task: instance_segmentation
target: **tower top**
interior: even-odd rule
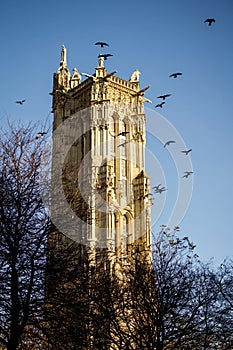
[[[54,73],[53,90],[52,94],[53,96],[53,112],[56,114],[59,109],[63,109],[67,115],[97,104],[104,103],[112,103],[134,105],[143,110],[143,102],[151,102],[144,97],[144,93],[150,86],[140,90],[140,71],[137,69],[133,72],[128,80],[123,79],[115,76],[116,71],[111,72],[107,72],[104,61],[108,59],[113,54],[107,53],[98,55],[98,63],[93,75],[86,73],[81,73],[81,75],[75,67],[73,70],[73,75],[71,75],[67,65],[67,51],[64,43],[61,48],[61,56],[60,65],[56,73]],[[83,82],[80,75],[87,77]],[[58,124],[62,121],[60,120]]]

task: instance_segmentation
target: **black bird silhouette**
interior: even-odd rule
[[[151,188],[154,189],[156,191],[160,188],[161,184],[157,185]]]
[[[160,188],[159,187],[156,191],[155,189],[155,193],[160,193],[160,194],[165,191],[168,190],[164,187]]]
[[[117,147],[121,147],[122,145],[124,148],[126,144],[130,142],[128,141],[126,141],[122,143],[117,146]]]
[[[100,45],[101,47],[108,46],[110,45],[105,42],[98,41],[100,42],[96,42],[95,45]]]
[[[48,133],[46,132],[37,132],[39,133],[37,134],[42,136]]]
[[[127,131],[122,131],[124,132],[120,132],[118,135],[118,136],[123,135],[121,136],[126,136],[126,134],[130,133]]]
[[[105,59],[103,60],[107,60],[108,57],[113,56],[112,54],[100,54],[99,57],[103,57]]]
[[[173,73],[168,76],[170,77],[172,77],[176,78],[181,75],[183,74],[180,72],[175,72],[177,73]]]
[[[157,98],[162,98],[160,99],[164,100],[168,97],[172,95],[170,94],[167,94],[163,95],[157,96]]]
[[[204,23],[208,23],[209,27],[210,25],[211,27],[212,23],[215,23],[215,19],[213,18],[207,18],[204,22]]]
[[[191,149],[187,150],[182,150],[181,152],[186,154],[187,155],[193,150]]]
[[[164,106],[162,105],[166,103],[165,102],[161,102],[161,103],[156,105],[155,108],[159,107],[162,108]]]
[[[152,193],[148,193],[142,198],[146,198],[149,197],[154,195]]]
[[[22,100],[18,100],[15,102],[21,105],[27,100],[24,99]]]
[[[164,144],[164,147],[168,146],[173,143],[176,143],[176,141],[170,140],[168,141]]]
[[[184,173],[183,177],[188,178],[192,173],[193,175],[193,171],[185,171],[185,175]]]

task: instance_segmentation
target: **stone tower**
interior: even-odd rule
[[[84,246],[89,247],[93,253],[99,249],[104,249],[112,253],[119,258],[127,259],[127,255],[135,245],[139,245],[142,249],[149,248],[151,244],[151,224],[150,209],[151,203],[149,178],[145,171],[146,118],[144,111],[144,102],[148,100],[143,96],[148,87],[140,89],[139,77],[140,72],[135,70],[128,81],[115,76],[115,72],[107,72],[105,65],[106,56],[99,54],[98,59],[98,64],[93,75],[84,73],[80,74],[75,67],[72,75],[67,67],[66,48],[62,45],[60,66],[54,75],[53,82],[53,102],[52,106],[54,115],[53,128],[53,168],[58,177],[54,191],[55,195],[52,206],[52,220],[60,232]]]

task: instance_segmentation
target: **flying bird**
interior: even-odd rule
[[[193,149],[189,149],[187,150],[182,150],[181,152],[186,154],[187,156],[192,150]]]
[[[37,134],[42,136],[48,133],[46,132],[37,132],[39,133]]]
[[[212,23],[215,23],[215,19],[213,18],[207,18],[204,22],[204,23],[208,23],[209,27],[210,25],[211,27]]]
[[[151,188],[154,189],[156,191],[160,188],[161,184],[157,185]]]
[[[152,193],[148,193],[142,198],[146,198],[149,197],[154,195]]]
[[[167,189],[164,187],[160,188],[157,189],[159,190],[155,190],[155,194],[156,193],[162,194],[161,193],[166,191]]]
[[[193,174],[193,171],[185,171],[183,177],[184,179],[184,177],[187,178],[192,174]]]
[[[24,99],[22,100],[18,100],[15,102],[21,105],[27,100]]]
[[[130,141],[126,141],[122,143],[117,146],[117,147],[121,147],[121,146],[125,147],[125,145]]]
[[[170,140],[168,141],[164,144],[164,147],[168,146],[173,143],[176,143],[176,141]]]
[[[103,48],[104,46],[108,46],[110,45],[105,42],[98,41],[100,42],[96,42],[95,45],[98,45]]]
[[[168,76],[170,77],[172,77],[176,78],[181,75],[183,74],[180,72],[175,72],[177,73],[173,73]]]
[[[155,108],[159,107],[162,108],[164,106],[162,105],[166,103],[165,102],[161,102],[161,103],[156,105]]]
[[[123,135],[121,136],[126,136],[126,134],[130,133],[127,131],[122,131],[124,132],[120,132],[118,135],[118,136]]]
[[[112,54],[100,54],[99,57],[103,57],[105,59],[103,60],[107,60],[108,57],[113,56]]]
[[[157,98],[162,98],[160,99],[164,100],[168,97],[172,95],[170,94],[167,94],[163,95],[157,96]]]

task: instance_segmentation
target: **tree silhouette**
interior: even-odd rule
[[[36,135],[35,126],[24,126],[10,124],[6,132],[2,131],[0,137],[0,317],[0,344],[2,348],[10,350],[23,349],[54,349],[58,350],[83,349],[118,349],[133,350],[137,349],[160,350],[214,349],[225,350],[233,348],[232,324],[233,320],[233,267],[232,260],[227,260],[219,267],[213,267],[212,263],[203,264],[195,252],[195,247],[188,237],[179,238],[177,229],[171,230],[162,225],[161,231],[153,237],[152,248],[145,247],[142,242],[136,242],[128,247],[128,256],[123,258],[109,249],[92,249],[65,236],[50,221],[46,213],[41,197],[40,164],[46,138]],[[80,194],[74,185],[75,169],[66,168],[64,190],[71,208],[77,213],[81,211],[81,217],[88,220],[88,216]],[[45,187],[50,198],[50,185],[46,182]]]
[[[127,264],[121,265],[121,273],[116,273],[117,277],[112,285],[112,290],[109,297],[113,306],[111,310],[111,327],[110,332],[112,344],[118,349],[154,349],[158,350],[173,349],[230,349],[232,345],[232,340],[229,330],[232,323],[232,311],[230,303],[232,296],[230,286],[232,282],[232,267],[228,266],[228,276],[223,278],[219,274],[219,269],[214,268],[211,264],[204,264],[199,261],[193,243],[189,241],[188,237],[178,238],[176,231],[171,231],[163,226],[161,232],[155,236],[151,256],[138,246],[132,250],[132,254]],[[100,305],[106,305],[100,297]],[[227,326],[224,331],[224,322]]]
[[[40,196],[39,173],[39,168],[44,142],[44,138],[37,137],[35,133],[35,126],[22,126],[9,123],[7,131],[1,131],[0,140],[0,242],[1,246],[0,255],[0,315],[1,319],[0,330],[0,342],[5,348],[12,350],[25,347],[25,336],[29,331],[28,343],[36,337],[40,338],[39,326],[41,322],[44,294],[45,243],[49,222]]]

